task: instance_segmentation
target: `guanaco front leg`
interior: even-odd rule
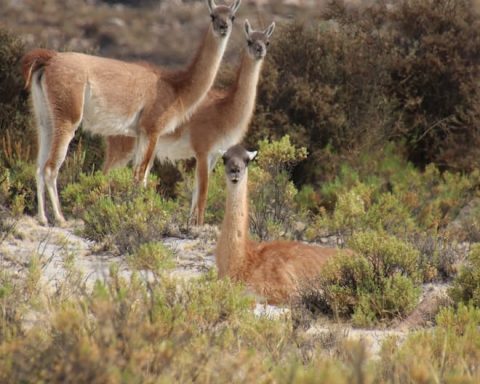
[[[205,206],[206,206],[208,190],[209,174],[208,160],[206,156],[199,156],[197,159],[196,174],[198,190],[197,211],[197,216],[196,223],[200,226],[204,224]]]
[[[200,156],[197,158],[197,162],[191,206],[190,217],[193,221],[196,217],[196,225],[204,225],[204,220],[206,203],[208,196],[208,188],[209,176],[213,170],[218,159],[218,154],[210,154],[208,157],[208,170],[206,176],[202,178],[201,174],[205,172],[204,170],[207,165],[207,161],[204,156]],[[203,193],[199,192],[204,189]]]

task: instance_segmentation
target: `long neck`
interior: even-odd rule
[[[247,188],[248,180],[248,175],[247,174],[236,184],[227,183],[227,195],[224,219],[222,225],[221,232],[218,240],[216,253],[219,276],[222,277],[226,275],[234,277],[240,272],[244,264],[248,237],[248,192]]]
[[[242,58],[240,67],[237,73],[237,77],[235,82],[229,91],[226,108],[229,115],[241,119],[243,124],[247,126],[254,111],[257,87],[261,70],[263,64],[263,60],[257,60],[253,59],[245,52]]]
[[[224,53],[226,48],[227,43],[229,36],[221,38],[215,35],[211,24],[194,58],[188,67],[183,71],[176,73],[178,83],[177,92],[186,113],[192,113],[195,108],[204,97],[211,87],[214,81]]]

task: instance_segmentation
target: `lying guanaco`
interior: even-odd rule
[[[319,276],[325,263],[336,254],[345,251],[334,248],[325,248],[300,242],[290,241],[276,241],[260,243],[250,240],[248,226],[249,217],[248,210],[248,163],[255,158],[257,152],[249,152],[240,145],[235,145],[223,154],[227,188],[225,214],[215,253],[219,277],[229,277],[234,280],[242,282],[252,291],[272,304],[285,303],[300,292],[303,284]]]

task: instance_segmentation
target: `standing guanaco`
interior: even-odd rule
[[[254,111],[258,80],[269,43],[269,39],[274,31],[275,22],[263,31],[254,31],[246,19],[245,24],[246,47],[238,69],[236,79],[232,86],[227,91],[211,90],[192,117],[171,134],[160,137],[157,143],[157,158],[175,160],[196,157],[196,173],[194,191],[192,198],[191,213],[192,218],[196,212],[196,224],[203,225],[205,209],[207,199],[209,175],[216,162],[219,150],[225,150],[241,141],[247,132],[250,121]],[[126,165],[133,156],[135,145],[135,138],[124,136],[110,136],[107,138],[106,157],[103,170],[107,173],[110,169]]]
[[[45,185],[52,203],[55,218],[60,224],[65,221],[61,211],[57,188],[57,175],[66,155],[68,146],[80,124],[85,129],[100,135],[113,135],[118,134],[137,137],[135,152],[135,178],[137,182],[145,182],[152,163],[158,137],[172,132],[194,112],[212,86],[230,35],[235,14],[239,7],[241,0],[235,0],[232,6],[216,5],[213,0],[207,0],[211,21],[209,28],[190,65],[181,70],[168,70],[144,64],[131,63],[72,52],[58,52],[39,48],[29,52],[23,57],[22,64],[26,87],[31,89],[33,109],[37,125],[39,148],[37,160],[37,183],[38,217],[40,222],[47,223],[44,204]]]

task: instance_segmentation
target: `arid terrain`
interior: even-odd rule
[[[66,227],[46,227],[39,224],[34,217],[24,216],[14,220],[8,220],[4,225],[10,226],[11,231],[0,244],[0,267],[20,275],[25,273],[33,256],[38,257],[42,272],[41,283],[53,290],[62,283],[71,266],[64,266],[73,261],[74,267],[82,276],[81,282],[91,289],[95,281],[105,279],[109,274],[109,270],[112,265],[118,265],[122,276],[128,279],[132,271],[126,262],[125,255],[117,255],[101,250],[95,242],[84,239],[76,234],[82,227],[81,220],[70,221]],[[448,297],[446,293],[447,284],[425,284],[416,309],[407,318],[397,321],[392,327],[375,329],[359,329],[346,322],[336,322],[323,317],[308,325],[304,332],[306,337],[317,338],[339,337],[343,339],[364,342],[370,356],[377,359],[383,339],[393,336],[403,340],[409,332],[432,326],[432,322],[442,305],[448,305]],[[204,228],[195,228],[190,237],[165,237],[162,241],[174,254],[175,266],[170,272],[175,278],[188,279],[197,278],[215,267],[214,252],[217,228],[208,226]],[[259,316],[266,316],[270,318],[290,317],[290,306],[275,306],[258,303],[252,311]],[[149,271],[144,271],[144,278],[149,279]]]

